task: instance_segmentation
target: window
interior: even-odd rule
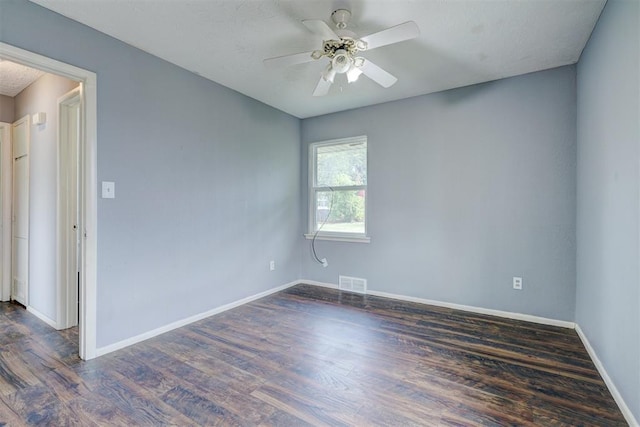
[[[309,209],[309,238],[315,237],[342,240],[368,241],[366,234],[366,202],[367,180],[367,136],[348,138],[310,144]]]

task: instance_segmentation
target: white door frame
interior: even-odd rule
[[[95,73],[31,52],[0,42],[0,58],[62,76],[81,83],[80,87],[83,101],[84,116],[80,152],[79,172],[80,180],[80,229],[81,233],[80,256],[80,308],[79,331],[79,354],[82,359],[88,360],[96,357],[97,255],[97,77]]]
[[[13,187],[11,193],[11,265],[11,282],[12,286],[11,295],[11,299],[23,304],[29,310],[29,248],[30,244],[29,233],[29,227],[30,215],[29,208],[30,202],[29,198],[30,186],[30,157],[31,135],[30,128],[31,124],[30,115],[26,115],[13,123],[13,130],[18,126],[24,126],[26,137],[23,147],[18,143],[13,132],[11,141],[12,149],[11,161],[12,181]],[[16,242],[16,223],[21,222],[16,214],[17,205],[16,200],[17,194],[22,194],[17,198],[25,200],[26,206],[26,212],[22,213],[26,215],[26,236],[22,235],[19,237],[27,239],[21,246],[27,245],[25,251],[19,257],[19,247]],[[20,158],[26,169],[25,175],[17,177],[17,170],[16,165]],[[24,283],[21,287],[24,292],[22,299],[18,299],[19,293],[16,284],[18,279]],[[17,276],[17,270],[22,270],[16,267],[16,259],[19,259],[18,264],[24,266],[24,275]],[[19,150],[19,155],[17,156],[16,150]],[[21,192],[17,189],[22,186]]]
[[[78,189],[78,167],[79,151],[82,137],[80,128],[82,121],[82,96],[80,86],[70,91],[58,99],[57,202],[57,229],[56,233],[57,249],[57,284],[56,288],[57,300],[57,329],[64,329],[78,325],[78,270],[79,226],[78,203],[79,198]]]
[[[0,202],[1,206],[0,219],[0,271],[2,272],[0,278],[0,301],[9,301],[11,294],[11,274],[12,212],[11,204],[12,192],[12,173],[11,166],[12,162],[11,123],[0,122]]]

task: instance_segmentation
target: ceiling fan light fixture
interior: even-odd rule
[[[354,64],[353,64],[346,74],[348,83],[352,83],[358,80],[359,76],[362,74],[362,70],[359,68]]]
[[[333,84],[336,73],[335,69],[332,67],[332,63],[329,63],[328,67],[326,68],[322,74],[323,79]]]
[[[332,68],[336,71],[335,72],[340,74],[345,73],[350,69],[353,63],[353,60],[349,54],[346,50],[341,49],[337,50],[335,55],[331,61]]]

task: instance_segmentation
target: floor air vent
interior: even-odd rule
[[[345,276],[339,275],[339,289],[345,291],[355,292],[357,293],[366,294],[367,288],[367,279]]]

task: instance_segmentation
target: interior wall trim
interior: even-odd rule
[[[608,374],[604,366],[598,357],[594,349],[591,345],[587,337],[576,322],[575,329],[577,333],[598,371],[626,420],[629,423],[630,427],[640,427],[640,425],[627,405],[611,378]]]
[[[178,328],[237,307],[280,291],[301,283],[300,281],[293,281],[241,299],[212,309],[171,323],[149,331],[97,349],[96,353],[98,357],[121,349],[138,343]]]
[[[58,325],[56,321],[50,318],[42,313],[31,306],[27,306],[26,309],[27,311],[35,316],[50,326],[57,330],[58,330]]]
[[[495,316],[505,318],[561,327],[570,329],[574,329],[576,323],[568,321],[553,319],[537,316],[519,313],[498,310],[446,302],[384,292],[372,290],[368,289],[366,294],[399,300],[424,304],[470,312]],[[338,288],[338,284],[327,283],[308,280],[302,280],[298,282],[301,283],[336,289]]]
[[[336,284],[329,283],[310,280],[301,280],[296,284],[305,284],[322,287],[333,289],[339,289],[339,286]]]
[[[305,284],[334,289],[338,289],[338,284],[309,280],[297,280],[227,304],[163,326],[129,338],[97,349],[96,355],[101,356],[135,344],[164,333],[242,305],[299,284]],[[366,294],[405,301],[414,302],[482,314],[492,315],[500,317],[574,329],[576,323],[525,314],[502,311],[420,298],[370,290]]]
[[[97,349],[96,355],[101,356],[135,344],[178,328],[231,309],[299,284],[305,284],[333,289],[338,289],[338,284],[309,280],[297,280],[268,290],[186,318],[129,338]],[[367,294],[377,296],[455,309],[482,314],[486,314],[501,317],[573,329],[575,325],[573,322],[564,321],[529,315],[482,308],[419,298],[377,291],[368,291]]]
[[[571,329],[575,327],[575,322],[547,318],[539,316],[498,310],[440,301],[407,296],[377,291],[372,290],[368,290],[366,294],[406,301],[419,303],[458,310],[480,314],[490,315],[505,318],[530,322],[534,323],[561,327]]]
[[[12,179],[12,170],[10,166],[12,161],[11,123],[0,122],[0,218],[11,219]],[[10,301],[11,293],[11,237],[12,227],[9,225],[12,221],[5,221],[5,226],[0,228],[0,301]]]

